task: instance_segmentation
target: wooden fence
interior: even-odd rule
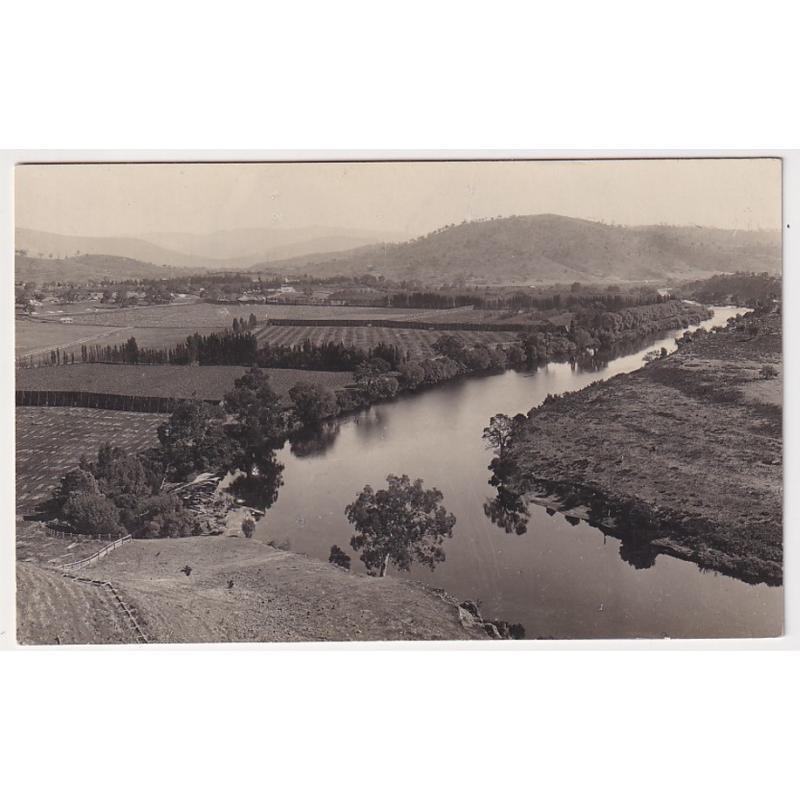
[[[125,601],[114,586],[107,581],[102,581],[83,577],[75,576],[65,572],[62,577],[80,582],[92,584],[100,587],[110,592],[113,597],[122,610],[131,625],[135,636],[138,641],[143,644],[148,644],[149,640],[142,628],[132,609]]]
[[[121,546],[132,539],[131,535],[126,535],[112,542],[88,557],[64,564],[58,564],[59,568],[64,570],[71,569],[79,569],[99,561],[109,553]]]

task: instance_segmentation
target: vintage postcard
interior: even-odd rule
[[[777,637],[783,633],[783,533],[781,160],[761,158],[20,164],[15,169],[16,641],[27,645]]]

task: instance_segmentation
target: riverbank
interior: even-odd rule
[[[256,540],[224,536],[174,540],[133,540],[94,565],[79,571],[81,578],[110,582],[132,608],[149,642],[189,643],[242,642],[446,640],[484,640],[501,637],[479,617],[472,603],[460,603],[442,591],[395,577],[374,578],[358,575],[312,558],[275,549]],[[104,632],[123,629],[115,608],[75,593],[84,587],[52,570],[22,563],[18,567],[18,625],[20,642],[30,644],[71,643],[103,643]],[[85,604],[89,611],[81,614],[75,603]]]
[[[720,332],[698,336],[670,356],[658,359],[638,370],[542,403],[518,429],[499,470],[506,488],[544,505],[593,522],[620,537],[647,567],[661,551],[752,583],[782,584],[782,480],[781,317],[774,315],[750,316]],[[773,377],[761,377],[764,369],[778,373]]]

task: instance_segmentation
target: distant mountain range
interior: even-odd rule
[[[318,227],[287,230],[261,229],[244,229],[214,232],[206,234],[157,233],[134,237],[91,237],[56,234],[18,227],[15,232],[15,250],[24,250],[28,256],[35,258],[68,258],[87,254],[117,256],[153,264],[198,269],[245,269],[260,261],[284,259],[322,252],[336,252],[387,240],[395,240],[399,237],[392,233]]]
[[[249,270],[291,275],[311,274],[317,276],[379,274],[392,279],[415,279],[432,284],[457,281],[514,284],[680,279],[721,272],[747,271],[776,273],[781,271],[781,231],[742,231],[692,227],[652,226],[624,227],[555,215],[539,215],[498,218],[451,225],[399,244],[391,234],[315,227],[294,230],[246,229],[205,234],[157,233],[142,237],[74,237],[17,228],[15,248],[27,253],[17,257],[17,280],[52,280],[42,276],[55,272],[65,281],[104,277],[152,277],[188,270]]]

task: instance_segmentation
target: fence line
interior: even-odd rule
[[[95,393],[81,391],[16,389],[15,394],[16,406],[78,407],[147,413],[172,413],[182,398]],[[203,399],[202,402],[218,405],[221,400]]]
[[[72,575],[65,572],[62,576],[75,581],[89,583],[101,587],[109,591],[122,609],[133,628],[137,639],[144,644],[148,644],[149,640],[141,627],[132,610],[123,599],[115,587],[109,582]]]
[[[95,563],[101,559],[106,555],[132,539],[131,535],[126,535],[107,545],[88,557],[64,564],[59,565],[59,569],[79,569],[90,564]]]

